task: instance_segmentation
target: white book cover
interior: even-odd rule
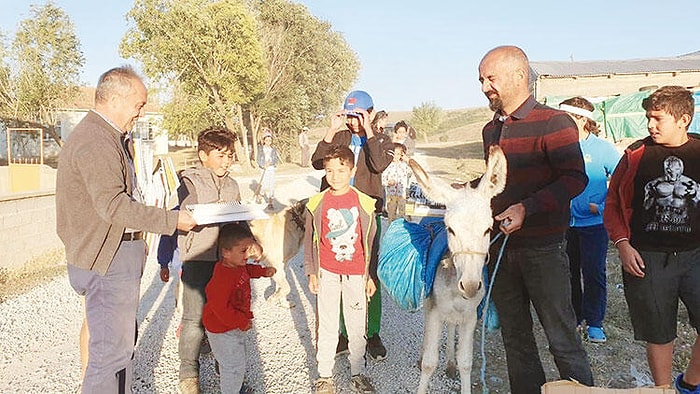
[[[267,219],[270,217],[263,210],[257,207],[247,205],[235,202],[219,203],[197,204],[188,205],[186,208],[191,212],[195,222],[199,225],[228,222],[253,220],[260,219]]]

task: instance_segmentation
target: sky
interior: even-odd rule
[[[517,45],[525,51],[531,61],[569,61],[618,60],[676,56],[700,50],[699,0],[597,0],[575,1],[547,0],[440,0],[426,1],[404,0],[300,0],[314,16],[331,24],[334,30],[341,33],[360,60],[361,67],[355,89],[366,90],[373,97],[376,109],[407,111],[424,103],[432,103],[443,109],[454,109],[487,106],[487,100],[481,92],[478,80],[478,64],[488,50],[500,45]],[[95,85],[100,74],[110,68],[126,63],[135,63],[119,56],[118,45],[128,27],[125,15],[134,3],[129,0],[53,0],[54,4],[63,9],[74,23],[86,61],[80,80],[89,85]],[[29,4],[44,4],[44,0],[0,0],[0,28],[7,40],[13,36],[19,22],[29,16]]]

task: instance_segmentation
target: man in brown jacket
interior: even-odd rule
[[[146,87],[133,69],[127,66],[109,70],[100,77],[95,94],[95,106],[77,126],[60,152],[56,185],[57,233],[65,245],[69,279],[76,292],[85,296],[86,317],[89,329],[88,363],[82,385],[82,393],[111,393],[131,391],[133,352],[136,314],[139,302],[140,281],[146,258],[146,248],[142,231],[171,234],[177,229],[188,231],[196,225],[189,212],[173,211],[146,206],[143,202],[137,187],[132,153],[133,147],[127,138],[137,119],[142,116],[147,99]]]

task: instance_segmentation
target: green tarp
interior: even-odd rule
[[[604,127],[608,137],[616,141],[626,138],[642,138],[648,135],[647,128],[647,121],[645,116],[645,112],[641,105],[642,100],[647,97],[652,92],[648,91],[635,93],[626,95],[617,96],[607,99],[602,102],[602,108],[604,115]]]
[[[695,113],[693,119],[689,128],[689,132],[697,133],[700,134],[700,91],[696,91],[694,94],[695,104]]]
[[[652,93],[650,91],[644,91],[635,93],[611,97],[600,101],[594,102],[595,109],[593,114],[595,120],[601,127],[601,134],[607,138],[617,141],[624,139],[637,139],[646,137],[648,135],[647,128],[647,122],[644,111],[641,105],[642,100]],[[695,115],[689,128],[689,132],[700,133],[700,91],[694,93],[695,103]],[[559,103],[570,97],[553,96],[545,98],[545,104],[557,109]],[[592,102],[597,100],[589,98]]]

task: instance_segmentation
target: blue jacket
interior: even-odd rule
[[[583,155],[585,166],[585,171],[589,181],[583,192],[571,200],[571,213],[570,226],[575,227],[585,227],[603,224],[603,213],[608,190],[607,184],[608,178],[612,175],[621,155],[611,143],[590,133],[588,138],[580,141],[580,147]],[[589,202],[598,205],[598,214],[594,214],[590,211]]]

